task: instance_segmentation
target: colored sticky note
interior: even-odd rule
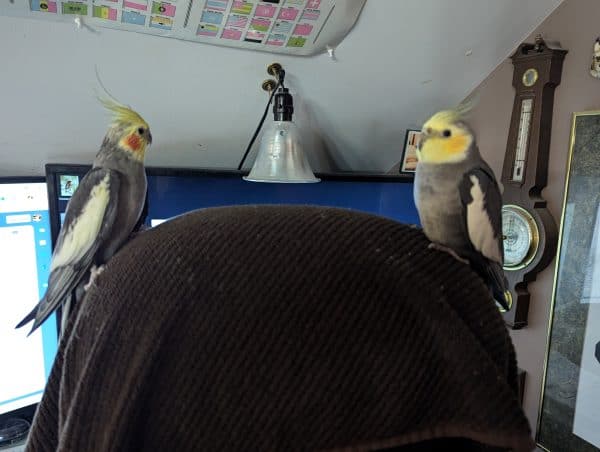
[[[62,14],[87,15],[88,8],[87,4],[85,4],[78,2],[62,2]]]
[[[295,28],[293,34],[297,35],[306,36],[310,35],[311,32],[313,28],[313,26],[309,24],[297,24]]]
[[[124,0],[123,2],[123,6],[126,7],[139,10],[146,11],[147,9],[147,0]]]
[[[294,8],[289,7],[291,8],[283,8],[281,9],[278,17],[281,19],[287,20],[291,20],[291,21],[295,20],[298,14],[299,10]]]
[[[93,6],[93,17],[109,20],[115,21],[117,18],[117,10],[113,8],[106,6]]]
[[[247,24],[248,20],[248,16],[240,15],[233,14],[229,16],[227,21],[226,26],[231,27],[244,28]]]
[[[218,25],[222,23],[223,17],[223,13],[214,11],[204,10],[201,17],[201,22],[216,24]]]
[[[273,31],[280,33],[287,33],[291,32],[292,27],[292,23],[283,21],[277,21],[275,24]]]
[[[212,37],[217,35],[220,28],[216,26],[211,24],[202,24],[198,27],[196,35],[208,36]]]
[[[251,21],[250,25],[250,29],[262,32],[267,32],[269,29],[271,25],[271,21],[267,19],[255,18]]]
[[[149,26],[153,28],[156,28],[166,30],[170,30],[172,29],[173,21],[171,18],[160,16],[152,16],[150,20],[150,22]]]
[[[297,37],[295,36],[290,38],[287,44],[287,47],[303,47],[306,42],[306,38],[302,37]]]
[[[145,22],[146,16],[137,12],[131,11],[122,11],[122,16],[121,20],[123,23],[127,23],[137,25],[145,25]]]
[[[248,15],[250,14],[252,10],[253,4],[245,1],[243,0],[234,0],[232,5],[231,12],[238,14],[244,14]]]
[[[176,6],[172,4],[165,2],[158,2],[154,1],[152,5],[152,13],[156,14],[160,14],[166,16],[173,17],[175,16]]]
[[[227,39],[238,40],[241,38],[242,32],[241,30],[235,29],[224,29],[222,35],[220,36],[224,39]]]
[[[255,12],[255,16],[272,18],[275,14],[277,8],[271,5],[257,5]]]
[[[57,4],[55,1],[41,0],[32,0],[30,5],[32,11],[46,12],[55,13],[57,12]]]
[[[246,34],[245,38],[244,40],[248,42],[261,43],[265,36],[265,34],[263,33],[252,30],[249,30]]]
[[[205,7],[211,9],[219,11],[226,11],[229,0],[207,0],[206,5]]]
[[[319,19],[320,11],[318,10],[304,10],[304,11],[301,17],[302,20],[317,20]]]
[[[267,45],[283,46],[284,43],[286,38],[286,35],[280,34],[270,34],[266,42]]]

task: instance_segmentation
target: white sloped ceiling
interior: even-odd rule
[[[335,61],[325,54],[311,57],[294,57],[208,45],[107,29],[91,32],[69,24],[0,16],[0,176],[42,174],[44,163],[91,163],[107,126],[107,116],[95,97],[95,65],[110,93],[137,109],[150,124],[155,141],[147,156],[147,165],[225,168],[236,167],[264,109],[266,95],[260,88],[268,64],[278,60],[287,70],[287,84],[295,97],[296,121],[302,129],[309,158],[317,170],[387,171],[399,158],[407,128],[418,127],[431,112],[454,105],[480,83],[531,31],[560,4],[560,0],[368,0],[356,24],[335,51]]]

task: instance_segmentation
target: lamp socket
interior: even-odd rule
[[[278,75],[282,69],[282,65],[276,62],[270,64],[267,68],[267,73],[272,76],[277,77],[278,77]]]
[[[261,86],[264,91],[271,92],[277,87],[277,83],[275,80],[271,79],[267,79],[263,81]]]

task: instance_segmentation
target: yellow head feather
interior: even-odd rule
[[[110,111],[113,113],[113,123],[115,124],[122,125],[128,123],[136,126],[141,126],[149,129],[149,127],[145,120],[136,112],[130,108],[115,101],[103,98],[99,98],[100,102]]]
[[[112,126],[108,132],[108,136],[113,136],[119,148],[130,155],[135,159],[139,161],[143,161],[147,146],[151,144],[152,138],[148,125],[144,119],[136,112],[130,108],[119,103],[113,100],[99,98],[100,102],[113,114]]]
[[[421,141],[417,155],[419,161],[430,163],[447,163],[460,161],[464,159],[474,139],[471,132],[464,124],[465,119],[472,109],[475,103],[473,99],[468,99],[455,109],[451,110],[446,110],[435,113],[430,119],[426,121],[423,127]]]

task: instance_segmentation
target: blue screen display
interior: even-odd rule
[[[0,268],[0,355],[3,363],[0,375],[0,415],[35,403],[40,400],[47,379],[57,350],[57,328],[55,316],[51,316],[41,327],[27,338],[31,324],[15,331],[15,326],[37,303],[46,291],[51,255],[51,234],[46,183],[40,182],[0,183]]]
[[[378,215],[409,224],[420,224],[413,198],[413,184],[411,180],[387,176],[373,177],[320,175],[323,181],[313,184],[288,184],[256,183],[243,180],[240,174],[226,171],[179,170],[173,169],[148,168],[148,210],[145,223],[149,226],[153,226],[172,217],[197,209],[230,205],[265,204],[289,204],[318,205],[352,209]],[[89,166],[47,165],[47,178],[53,185],[51,192],[55,193],[55,199],[50,201],[55,204],[57,219],[55,223],[57,229],[62,223],[67,204],[72,194],[89,168]]]
[[[148,195],[149,203],[148,216],[149,220],[167,219],[185,212],[201,208],[229,205],[262,204],[306,204],[328,206],[352,209],[387,217],[404,223],[418,224],[418,218],[413,199],[412,189],[413,184],[409,182],[375,181],[327,180],[314,184],[276,184],[247,182],[239,177],[204,176],[200,177],[152,176],[148,176]]]

